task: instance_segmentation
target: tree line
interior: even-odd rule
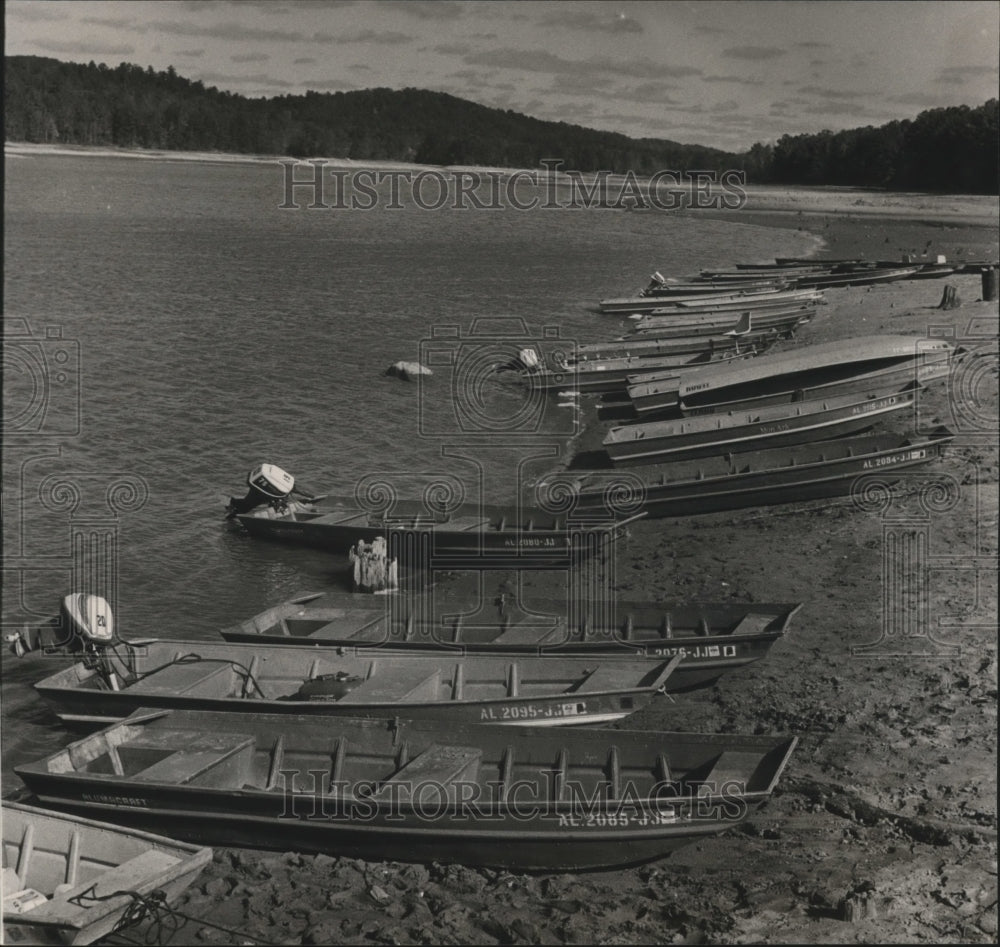
[[[172,150],[190,150],[399,161],[438,165],[468,164],[507,167],[539,167],[543,159],[561,158],[567,170],[646,174],[665,169],[746,170],[749,183],[859,186],[969,193],[998,193],[998,101],[994,99],[977,108],[962,106],[924,111],[916,119],[838,132],[784,136],[773,144],[756,143],[746,154],[652,138],[637,139],[562,122],[542,121],[508,110],[490,108],[443,93],[416,89],[376,89],[252,99],[184,78],[171,67],[162,72],[128,63],[117,65],[68,63],[45,57],[5,57],[5,140]]]

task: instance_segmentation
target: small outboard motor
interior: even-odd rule
[[[287,507],[288,498],[295,488],[295,480],[293,476],[276,465],[265,463],[254,469],[248,474],[247,481],[250,490],[244,498],[231,498],[227,508],[227,514],[229,519],[238,514],[247,513],[260,506],[269,505],[277,512],[283,512]]]
[[[27,628],[6,637],[13,653],[19,657],[34,651],[80,656],[85,666],[96,670],[108,688],[117,692],[124,681],[134,679],[134,673],[116,652],[116,646],[121,645],[128,651],[128,643],[116,636],[113,615],[109,603],[101,596],[85,593],[72,593],[61,599],[59,616],[44,626],[37,628]]]
[[[59,617],[40,627],[25,628],[6,637],[13,653],[19,657],[34,651],[42,650],[67,654],[96,654],[116,642],[113,615],[109,603],[100,596],[84,593],[72,593],[61,599]]]

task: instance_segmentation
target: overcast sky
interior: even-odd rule
[[[929,0],[922,2],[790,0],[605,2],[482,0],[233,0],[8,0],[5,7],[6,55],[31,54],[78,62],[135,63],[161,70],[172,64],[180,75],[251,97],[381,87],[438,89],[488,105],[640,137],[666,138],[736,150],[786,134],[879,124],[942,105],[979,105],[997,94],[1000,47],[1000,3]]]

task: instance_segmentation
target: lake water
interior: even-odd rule
[[[573,411],[550,401],[538,408],[540,428],[508,426],[525,405],[523,388],[476,376],[463,414],[455,411],[455,376],[486,354],[532,341],[548,346],[613,337],[623,323],[593,311],[599,298],[634,294],[655,270],[679,276],[710,266],[812,252],[817,242],[807,234],[659,212],[604,208],[513,211],[390,209],[387,194],[374,211],[283,209],[283,170],[276,164],[221,164],[41,155],[7,161],[4,392],[4,629],[51,615],[73,579],[72,535],[113,535],[118,627],[123,634],[213,638],[216,630],[304,590],[344,587],[344,565],[316,552],[252,542],[222,519],[226,496],[244,492],[246,471],[264,460],[277,463],[317,492],[351,493],[359,479],[378,473],[407,494],[437,474],[458,478],[470,499],[511,500],[519,493],[519,461],[571,434]],[[39,657],[3,661],[3,791],[16,784],[9,767],[64,742],[63,732],[29,687],[50,668]],[[428,358],[431,350],[459,353],[422,386],[384,375],[390,362]],[[42,364],[46,386],[24,366]],[[535,463],[553,465],[551,451]],[[522,319],[523,331],[502,320]]]

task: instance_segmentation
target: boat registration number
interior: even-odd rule
[[[726,645],[722,646],[669,647],[647,648],[646,654],[664,656],[674,656],[679,655],[685,658],[722,658],[735,657],[737,653],[737,647],[733,645]]]
[[[575,828],[620,828],[665,825],[676,823],[679,818],[671,808],[660,811],[652,812],[623,811],[600,813],[583,813],[579,814],[561,813],[558,816],[560,827]]]
[[[485,707],[480,710],[480,721],[522,720],[570,717],[586,714],[587,710],[586,702],[577,702],[538,706],[530,704],[522,705],[508,705],[497,707]]]
[[[902,462],[919,460],[927,457],[927,449],[920,449],[865,461],[863,465],[863,469],[872,469],[892,465]]]
[[[554,547],[558,544],[555,539],[550,537],[534,537],[530,538],[508,539],[504,540],[504,547]]]

